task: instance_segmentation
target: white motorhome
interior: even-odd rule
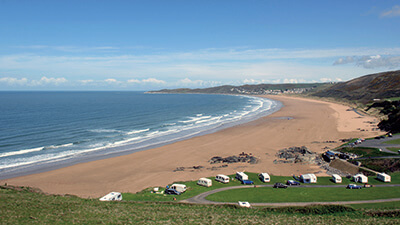
[[[108,194],[99,199],[101,201],[120,201],[122,200],[122,196],[121,193],[117,192],[112,192]]]
[[[178,191],[182,193],[185,192],[187,188],[186,185],[182,184],[172,184],[170,188],[172,189],[176,189],[174,190]]]
[[[385,182],[391,182],[391,176],[387,174],[383,173],[378,173],[377,175],[377,179],[382,181]]]
[[[362,174],[357,174],[354,176],[353,177],[354,182],[367,183],[368,183],[368,177]]]
[[[200,178],[197,182],[197,184],[203,186],[208,187],[212,186],[212,180],[207,178]]]
[[[337,174],[333,174],[332,176],[332,180],[336,183],[342,183],[342,177]]]
[[[237,172],[236,175],[236,179],[241,180],[239,181],[248,180],[248,176],[243,172]]]
[[[258,175],[261,181],[264,182],[270,182],[270,177],[268,173],[261,173]]]
[[[220,182],[223,183],[229,183],[229,177],[225,175],[219,174],[215,177],[215,180]]]

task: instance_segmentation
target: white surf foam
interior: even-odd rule
[[[44,147],[39,147],[35,148],[22,150],[11,152],[2,153],[0,154],[0,158],[3,157],[5,157],[17,155],[25,154],[33,152],[37,152],[43,150]]]

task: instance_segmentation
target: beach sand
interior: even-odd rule
[[[375,118],[367,116],[362,117],[353,111],[348,111],[349,107],[338,104],[287,96],[262,96],[280,101],[285,105],[281,110],[273,114],[248,123],[225,129],[214,133],[196,137],[164,146],[127,155],[84,163],[42,173],[18,177],[0,181],[1,185],[5,183],[14,185],[35,187],[52,194],[70,194],[82,197],[100,197],[112,191],[127,192],[135,193],[149,187],[164,186],[179,181],[196,180],[201,177],[212,176],[219,174],[233,174],[237,171],[260,172],[267,172],[274,175],[287,175],[307,173],[315,173],[319,176],[326,175],[324,170],[315,165],[289,164],[274,164],[276,152],[286,147],[305,146],[316,153],[324,152],[326,147],[331,148],[340,145],[339,139],[347,138],[370,137],[382,134],[382,132],[372,130],[373,125],[367,122],[378,122]],[[210,164],[208,161],[215,156],[225,157],[239,154],[243,152],[250,153],[259,159],[258,164],[238,163],[231,164],[223,168],[211,168],[221,166],[221,164]],[[174,171],[179,167],[185,167],[184,171]],[[204,166],[200,169],[189,169],[194,166]],[[327,143],[327,141],[335,141],[338,143]]]

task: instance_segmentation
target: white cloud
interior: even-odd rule
[[[20,49],[35,50],[50,50],[64,52],[68,52],[73,53],[94,51],[101,52],[108,52],[118,50],[121,48],[110,46],[97,46],[91,47],[83,46],[85,47],[79,46],[59,46],[39,45],[29,45],[27,46],[15,46],[15,47]]]
[[[141,81],[136,79],[131,79],[126,82],[130,83],[141,83]]]
[[[95,81],[91,79],[87,80],[81,80],[77,81],[85,85],[86,84],[92,83]]]
[[[244,79],[243,82],[245,84],[257,84],[264,83],[267,81],[263,80],[251,79]]]
[[[38,86],[49,85],[53,85],[57,86],[63,83],[66,83],[67,81],[67,79],[63,78],[54,78],[52,77],[48,78],[44,76],[39,80],[32,80],[29,85],[32,86]]]
[[[392,69],[400,66],[400,56],[382,56],[378,54],[377,55],[365,56],[348,56],[344,58],[340,58],[333,63],[333,65],[339,65],[355,63],[355,65],[363,67],[369,69],[379,68],[383,68]]]
[[[115,79],[111,78],[103,80],[108,83],[117,83],[119,82]]]
[[[160,80],[153,78],[149,78],[147,79],[143,79],[142,82],[145,83],[162,84],[165,84],[166,82],[162,80]]]
[[[94,87],[102,89],[113,88],[126,88],[151,89],[155,87],[205,87],[226,84],[238,85],[248,83],[294,83],[318,81],[327,78],[335,80],[338,75],[345,80],[351,79],[361,75],[383,71],[388,68],[396,68],[400,66],[400,48],[352,48],[330,49],[257,49],[233,48],[231,49],[208,49],[184,52],[157,52],[157,54],[127,55],[94,55],[89,56],[79,55],[72,55],[55,56],[37,53],[29,54],[0,55],[0,72],[9,77],[24,76],[27,80],[1,80],[1,83],[9,85],[13,82],[28,86],[69,84],[69,87]],[[34,78],[38,74],[56,74],[66,78],[43,78],[38,80]],[[43,49],[47,46],[32,46],[32,49]],[[350,64],[352,67],[338,65]],[[101,49],[108,49],[108,47],[97,47]],[[109,78],[111,73],[114,78]]]
[[[285,78],[283,81],[283,83],[306,83],[307,81],[303,79],[289,78]]]
[[[348,57],[340,58],[333,63],[333,65],[339,65],[353,63],[355,61],[355,57],[351,56],[346,56]]]
[[[396,5],[392,7],[392,9],[381,13],[381,17],[395,17],[400,16],[400,6],[398,5]]]
[[[18,85],[23,85],[27,84],[28,81],[27,78],[21,78],[21,79],[10,77],[4,77],[0,78],[0,83],[6,83],[6,84],[11,86]]]
[[[205,82],[202,80],[192,80],[188,78],[185,78],[180,80],[176,83],[183,85],[198,86],[202,86]]]

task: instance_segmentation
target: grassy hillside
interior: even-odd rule
[[[15,190],[11,189],[0,189],[0,224],[137,224],[141,223],[148,224],[300,224],[355,224],[400,224],[400,211],[393,208],[398,208],[398,203],[386,204],[376,204],[372,210],[356,209],[343,206],[321,206],[299,207],[269,208],[239,208],[232,206],[193,205],[166,203],[107,202],[101,202],[96,199],[83,199],[72,196],[62,196],[46,195],[35,192],[30,189]],[[376,209],[382,206],[390,208]]]
[[[400,97],[400,70],[396,71],[391,71],[387,72],[368,75],[357,78],[346,82],[338,83],[328,88],[313,93],[314,96],[323,97],[330,97],[340,99],[340,98],[365,103],[373,101],[373,99],[386,99],[391,98]]]
[[[286,91],[295,91],[303,93],[316,89],[328,84],[318,83],[302,83],[300,84],[267,84],[247,85],[237,86],[227,85],[207,88],[199,89],[190,89],[186,88],[176,89],[165,89],[158,91],[151,91],[150,93],[194,93],[217,94],[249,94],[256,95],[276,93],[283,93]]]

